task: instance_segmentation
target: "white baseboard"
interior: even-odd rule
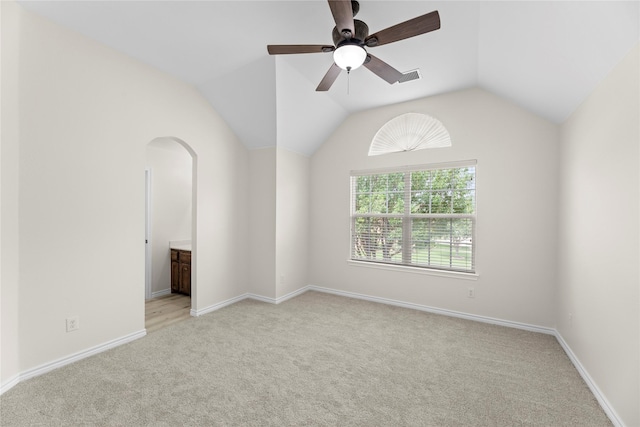
[[[249,293],[246,293],[218,303],[217,303],[199,310],[191,309],[190,313],[192,317],[197,317],[220,309],[222,308],[238,302],[249,297]]]
[[[276,304],[279,304],[304,293],[310,289],[310,286],[305,286],[303,287],[298,289],[276,299]]]
[[[160,291],[152,292],[151,297],[151,299],[167,295],[171,294],[171,289],[169,288],[165,289]]]
[[[53,361],[30,369],[21,373],[0,387],[0,395],[19,383],[26,380],[43,374],[64,366],[105,351],[110,349],[130,342],[143,337],[146,335],[146,330],[142,330],[123,337],[109,341],[99,345]]]
[[[7,381],[4,383],[0,385],[0,395],[4,394],[6,392],[12,388],[20,382],[20,377],[19,375],[15,375],[15,376],[11,378]]]
[[[379,303],[396,306],[453,317],[485,323],[487,323],[551,335],[555,335],[555,329],[534,325],[483,316],[470,314],[456,311],[443,309],[412,303],[385,298],[350,292],[310,285],[306,289],[315,291],[327,293]]]
[[[279,304],[290,299],[302,294],[309,290],[310,288],[309,286],[305,286],[283,296],[276,298],[265,297],[260,295],[251,293],[247,294],[247,297],[253,299],[264,302],[269,303],[275,304]]]
[[[267,303],[273,304],[277,304],[276,299],[274,298],[263,296],[258,294],[249,293],[245,294],[245,298],[247,298]]]
[[[190,313],[192,317],[197,317],[220,309],[248,298],[271,304],[278,304],[301,294],[310,289],[308,285],[297,290],[278,298],[273,298],[260,295],[259,294],[249,293],[242,294],[238,296],[212,305],[199,310],[192,309]]]
[[[571,361],[589,388],[612,423],[616,427],[624,427],[624,424],[619,417],[604,395],[597,386],[587,371],[573,352],[560,333],[556,330],[554,335]]]

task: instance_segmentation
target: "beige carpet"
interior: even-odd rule
[[[144,338],[19,384],[0,397],[1,426],[304,426],[319,425],[342,426],[609,426],[610,422],[553,336],[550,336],[315,292],[308,292],[277,306],[248,299],[199,318],[193,318],[152,333]]]

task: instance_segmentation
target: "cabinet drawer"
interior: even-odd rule
[[[179,254],[179,260],[181,263],[190,264],[191,262],[191,252],[187,251],[180,251]]]

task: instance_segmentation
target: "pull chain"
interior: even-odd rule
[[[347,80],[347,93],[349,96],[350,84],[350,75],[351,67],[347,67],[347,75],[348,73]]]

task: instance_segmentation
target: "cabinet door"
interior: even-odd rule
[[[172,261],[171,264],[171,291],[172,293],[176,293],[180,292],[180,263],[176,261]]]
[[[190,295],[191,281],[191,268],[190,264],[180,263],[180,293],[187,294],[185,295]]]

